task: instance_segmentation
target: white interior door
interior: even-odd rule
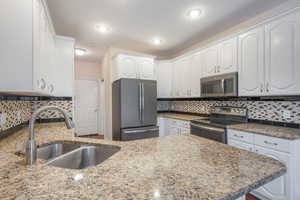
[[[100,129],[99,128],[99,118],[99,82],[96,80],[76,80],[75,93],[75,113],[76,133],[78,136],[98,134]]]

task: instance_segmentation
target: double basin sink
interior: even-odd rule
[[[78,144],[68,143],[60,142],[62,143],[55,143],[40,147],[37,151],[37,157],[40,159],[47,160],[47,165],[63,168],[72,169],[84,169],[90,167],[95,166],[101,163],[119,151],[120,147],[116,146],[99,144],[99,145]]]

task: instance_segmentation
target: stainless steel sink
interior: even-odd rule
[[[120,150],[120,147],[108,145],[98,145],[96,146],[83,146],[79,148],[64,154],[48,162],[47,165],[56,166],[56,167],[72,169],[84,169],[93,166],[95,166],[101,163],[116,153]]]
[[[50,144],[43,147],[38,148],[37,153],[37,157],[44,160],[49,160],[55,158],[64,154],[72,151],[81,147],[81,145],[79,144],[60,143],[53,143],[55,144]]]

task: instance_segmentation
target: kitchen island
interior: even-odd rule
[[[0,199],[56,200],[75,199],[119,200],[132,199],[151,199],[172,200],[176,199],[225,200],[234,200],[286,173],[286,167],[278,161],[246,151],[241,150],[219,143],[190,135],[169,136],[130,142],[117,142],[85,138],[74,137],[72,130],[67,130],[62,123],[48,124],[38,125],[36,137],[38,145],[43,145],[59,141],[65,141],[75,143],[89,143],[95,145],[101,145],[106,144],[121,147],[120,151],[97,166],[81,170],[72,170],[45,165],[45,161],[39,160],[35,166],[29,168],[24,165],[24,157],[16,155],[15,152],[22,149],[28,135],[27,129],[22,130],[10,137],[0,141]]]

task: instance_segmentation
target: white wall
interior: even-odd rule
[[[99,63],[94,62],[90,62],[75,60],[75,78],[76,80],[81,79],[101,79],[101,64]]]

